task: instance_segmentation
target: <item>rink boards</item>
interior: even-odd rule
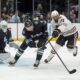
[[[22,31],[24,27],[24,24],[22,23],[8,23],[8,28],[10,28],[12,33],[12,38],[15,40],[22,41],[24,38],[22,34]],[[79,37],[78,39],[80,42],[80,23],[73,23],[77,28],[79,33]],[[48,26],[47,25],[48,29],[49,36],[51,36],[51,32],[52,32],[50,27]],[[55,39],[56,38],[52,39],[55,40]]]

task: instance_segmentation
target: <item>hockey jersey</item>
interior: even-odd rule
[[[53,30],[56,29],[56,26],[59,26],[57,27],[61,32],[61,34],[59,35],[67,36],[71,35],[77,32],[77,27],[76,29],[75,25],[73,25],[69,19],[66,19],[68,18],[63,15],[60,15],[60,16],[57,22],[53,21],[55,20],[53,19],[52,18],[51,25],[53,28]]]
[[[44,39],[48,36],[47,29],[47,23],[43,23],[39,21],[33,21],[33,25],[34,27],[33,31],[27,31],[25,28],[25,26],[22,33],[28,40],[30,38],[34,40],[41,39],[41,38]],[[46,37],[46,35],[47,35],[47,36]]]
[[[0,29],[0,51],[3,50],[6,45],[7,42],[8,44],[11,40],[12,35],[11,37],[11,31],[7,29],[7,32],[6,33],[2,32],[4,31]]]

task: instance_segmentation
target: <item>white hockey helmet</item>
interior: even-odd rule
[[[7,22],[4,20],[3,21],[2,20],[0,24],[2,25],[0,26],[7,26]]]
[[[59,12],[56,10],[55,10],[51,12],[51,17],[54,17],[59,15]]]
[[[3,31],[6,32],[7,30],[7,25],[8,23],[4,20],[0,22],[0,26]]]

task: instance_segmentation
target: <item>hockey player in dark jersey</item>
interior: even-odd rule
[[[3,61],[10,57],[10,53],[9,53],[5,51],[6,43],[9,43],[11,40],[11,32],[7,27],[7,22],[4,20],[0,22],[0,61]]]
[[[42,25],[39,20],[36,20],[32,22],[31,21],[27,21],[25,22],[25,26],[22,33],[25,37],[25,38],[18,50],[14,58],[14,59],[9,62],[10,65],[14,65],[18,60],[23,53],[25,49],[29,46],[30,47],[37,47],[38,48],[37,53],[36,60],[34,64],[34,67],[38,67],[39,64],[41,59],[44,52],[44,48],[42,48],[43,46],[43,44],[44,46],[47,40],[48,35],[47,32],[47,24],[46,23]]]

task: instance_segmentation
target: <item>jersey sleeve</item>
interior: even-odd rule
[[[7,32],[6,37],[8,41],[8,44],[11,40],[12,42],[12,37],[11,30],[7,29]]]
[[[22,34],[25,38],[29,39],[27,38],[31,38],[31,35],[29,31],[28,31],[24,28],[22,32]]]
[[[47,22],[45,20],[44,23],[42,27],[42,31],[44,36],[47,37],[48,37],[48,33],[47,26]]]

